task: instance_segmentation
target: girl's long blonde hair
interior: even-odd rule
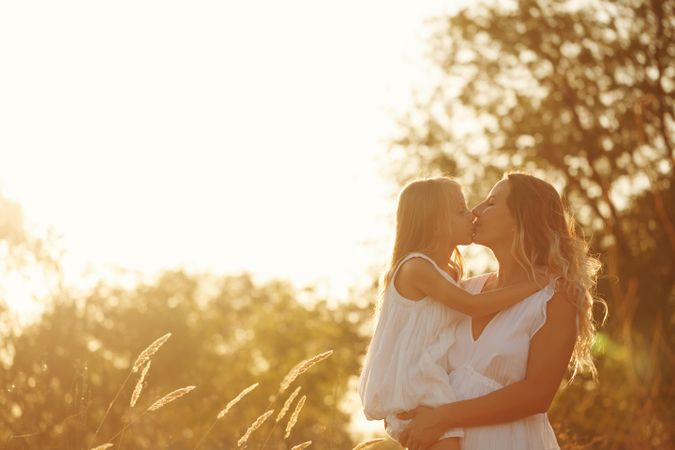
[[[380,285],[380,304],[384,293],[393,276],[396,269],[405,256],[412,252],[417,252],[428,254],[437,250],[448,242],[451,231],[451,208],[463,202],[461,185],[449,177],[436,177],[412,181],[405,186],[399,194],[397,207],[395,240],[387,269],[383,274]],[[447,265],[457,273],[458,279],[461,279],[463,272],[463,264],[460,252],[455,248],[448,255]]]
[[[601,264],[596,258],[589,254],[589,247],[583,238],[576,235],[576,222],[565,210],[560,196],[553,186],[545,181],[528,174],[516,173],[506,173],[510,188],[510,193],[506,202],[514,218],[515,224],[515,234],[512,249],[512,253],[518,264],[525,269],[532,280],[542,276],[546,279],[560,278],[558,286],[574,304],[577,310],[578,322],[578,334],[570,365],[573,378],[578,371],[589,371],[594,378],[597,374],[591,351],[596,332],[596,324],[593,314],[593,305],[597,302],[604,306],[603,324],[607,314],[607,305],[603,300],[595,296],[595,289]]]

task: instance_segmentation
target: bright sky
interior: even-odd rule
[[[23,206],[27,221],[37,227],[53,227],[63,238],[69,281],[77,284],[89,264],[89,273],[103,274],[117,266],[152,275],[163,269],[181,267],[218,273],[249,271],[261,278],[284,277],[301,286],[312,282],[329,295],[344,296],[348,287],[369,281],[368,269],[381,266],[391,235],[394,186],[386,176],[385,146],[395,131],[393,112],[409,109],[414,88],[424,86],[428,72],[423,59],[428,31],[423,20],[457,6],[461,2],[360,0],[324,1],[114,1],[4,2],[0,4],[0,191]],[[17,311],[28,314],[35,306],[19,293],[8,298]]]
[[[75,282],[89,263],[98,274],[116,265],[148,274],[174,267],[221,272],[251,271],[261,278],[280,276],[302,285],[315,282],[326,292],[342,296],[348,287],[366,279],[368,267],[380,265],[389,239],[394,187],[386,176],[385,145],[394,132],[394,112],[409,109],[413,89],[424,85],[425,19],[447,9],[437,2],[345,1],[257,1],[241,2],[73,2],[6,2],[0,5],[0,55],[4,68],[0,73],[0,190],[23,206],[28,221],[38,226],[53,226],[63,237],[69,273]]]

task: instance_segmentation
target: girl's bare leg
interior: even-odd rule
[[[442,439],[437,442],[428,449],[430,450],[461,450],[461,445],[460,438],[445,438],[447,439]]]

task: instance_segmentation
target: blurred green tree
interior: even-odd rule
[[[16,352],[15,344],[20,332],[20,316],[7,304],[6,297],[10,294],[7,286],[17,284],[18,279],[30,286],[26,291],[36,298],[46,296],[57,300],[63,285],[63,278],[60,261],[62,256],[58,244],[57,239],[52,230],[48,230],[44,236],[36,236],[33,230],[29,230],[25,222],[23,211],[20,204],[0,193],[0,368],[0,382],[4,388],[0,397],[14,395],[16,388],[16,379],[12,376],[11,369]],[[17,405],[7,402],[5,408],[0,408],[0,444],[12,428],[13,420],[22,413],[21,408]]]
[[[4,427],[0,439],[6,449],[81,449],[104,443],[135,416],[128,404],[139,373],[133,375],[109,413],[96,439],[93,434],[138,354],[151,342],[168,332],[173,334],[153,358],[136,410],[141,411],[168,392],[189,385],[198,386],[194,391],[133,423],[115,442],[116,447],[183,449],[194,448],[227,403],[248,386],[259,381],[260,385],[217,422],[200,448],[233,448],[251,423],[269,407],[278,410],[288,394],[299,385],[307,400],[289,440],[282,439],[287,417],[272,431],[273,419],[250,439],[255,446],[270,435],[266,449],[284,449],[311,439],[320,448],[350,449],[353,444],[348,429],[350,415],[338,407],[351,377],[358,374],[360,359],[367,343],[362,330],[371,306],[345,302],[332,306],[311,292],[300,293],[285,282],[254,283],[249,275],[223,277],[167,272],[155,282],[128,290],[102,283],[86,296],[52,303],[41,319],[10,338],[16,353],[2,376],[11,388],[0,392]],[[283,377],[297,363],[329,349],[335,353],[306,372],[270,406]],[[307,301],[296,300],[301,293]]]

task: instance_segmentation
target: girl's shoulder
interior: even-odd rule
[[[411,254],[406,256],[399,265],[397,270],[390,282],[394,291],[403,298],[412,301],[418,301],[422,300],[426,297],[425,293],[415,286],[417,280],[424,276],[425,273],[430,270],[436,270],[429,264],[425,255],[419,254]]]
[[[417,277],[438,273],[445,278],[449,278],[451,282],[457,284],[457,273],[449,267],[446,267],[445,270],[438,265],[432,258],[422,253],[415,252],[409,254],[404,258],[399,266],[399,272],[406,278],[419,278]]]

